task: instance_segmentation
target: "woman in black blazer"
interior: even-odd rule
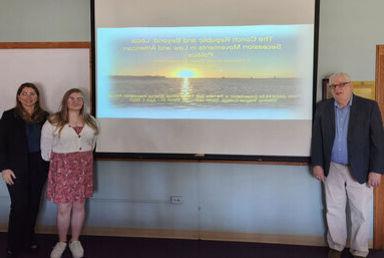
[[[17,257],[21,250],[32,251],[36,251],[38,247],[34,238],[34,230],[41,197],[41,193],[47,177],[48,163],[42,160],[41,156],[40,147],[41,128],[49,114],[40,107],[39,96],[39,92],[36,86],[31,83],[24,83],[19,87],[16,97],[16,107],[4,112],[0,120],[0,170],[3,179],[7,186],[10,195],[11,203],[8,227],[8,244],[6,257],[11,258]]]

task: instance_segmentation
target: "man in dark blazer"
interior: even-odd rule
[[[324,183],[327,210],[326,214],[328,227],[327,240],[330,249],[328,257],[333,258],[340,257],[342,251],[346,245],[347,237],[347,232],[350,232],[350,251],[354,257],[366,257],[368,253],[368,242],[370,234],[370,216],[373,194],[372,189],[380,185],[381,175],[384,171],[384,132],[378,104],[374,101],[362,98],[353,94],[351,79],[346,73],[338,73],[330,76],[329,85],[333,98],[322,101],[317,105],[312,134],[311,153],[311,161],[314,177]],[[349,203],[350,218],[351,224],[347,231],[346,207]]]

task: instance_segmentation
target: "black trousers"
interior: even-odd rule
[[[11,201],[8,228],[8,250],[17,253],[23,248],[31,244],[34,240],[36,220],[40,204],[42,190],[47,178],[47,167],[42,160],[40,152],[28,154],[28,171],[25,173],[17,174],[13,185],[7,185]]]

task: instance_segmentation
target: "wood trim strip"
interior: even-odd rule
[[[91,43],[89,42],[0,42],[0,49],[32,49],[51,48],[91,48]]]
[[[277,244],[303,245],[310,246],[327,246],[324,237],[320,236],[305,236],[289,235],[267,234],[262,234],[239,232],[223,232],[209,231],[187,230],[157,229],[146,229],[124,228],[113,228],[91,227],[85,227],[83,231],[83,235],[104,236],[132,237],[155,238],[180,239],[199,240],[225,241],[234,242],[266,243]],[[57,234],[57,230],[55,226],[41,226],[37,226],[36,232],[42,234]],[[6,231],[7,228],[5,224],[0,224],[0,231]],[[373,245],[370,241],[370,247]]]
[[[374,190],[374,210],[373,214],[374,220],[373,247],[375,249],[384,249],[384,178],[382,178],[381,185]],[[376,99],[379,105],[382,116],[384,119],[384,45],[377,45],[376,48]]]
[[[203,240],[224,241],[237,242],[248,242],[259,243],[278,244],[293,245],[316,246],[328,246],[323,236],[313,236],[291,235],[267,234],[246,233],[240,232],[241,233],[233,232],[218,232],[204,231],[200,233],[200,239]]]
[[[156,159],[134,158],[126,158],[106,157],[96,157],[95,160],[108,161],[118,161],[141,162],[156,162],[163,163],[161,162],[174,163],[205,163],[210,164],[208,163],[225,164],[239,164],[262,165],[267,165],[290,166],[309,166],[309,162],[301,162],[291,161],[293,162],[285,161],[261,161],[255,160],[251,161],[237,160],[216,160],[200,159],[202,160],[194,159]]]

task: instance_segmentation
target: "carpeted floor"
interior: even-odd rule
[[[86,258],[327,258],[327,247],[318,247],[287,245],[247,243],[193,240],[158,239],[140,238],[83,236],[81,240],[84,246]],[[44,258],[49,257],[50,250],[57,240],[57,237],[53,235],[38,235],[37,240],[40,245],[39,253],[33,254],[29,254],[23,253],[20,258],[32,257],[39,258]],[[0,258],[5,256],[6,238],[6,233],[0,233]],[[369,258],[384,258],[384,251],[372,251]],[[62,258],[72,258],[68,248]],[[345,250],[342,257],[347,258],[353,257]]]

